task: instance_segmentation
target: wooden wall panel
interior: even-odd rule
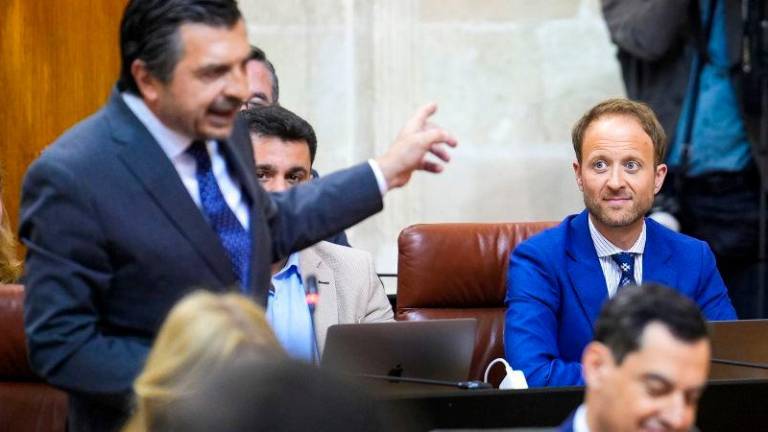
[[[5,170],[6,186],[2,197],[15,229],[18,223],[18,210],[21,182],[27,167],[57,136],[104,103],[119,75],[119,25],[126,0],[77,0],[59,1],[0,0],[0,94],[4,97],[0,114],[0,164]]]

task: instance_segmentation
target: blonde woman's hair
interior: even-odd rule
[[[5,209],[0,196],[0,283],[12,283],[17,281],[21,273],[22,269],[21,261],[17,258],[17,242],[10,225],[8,213]],[[0,195],[3,192],[3,177],[2,168],[0,168]]]
[[[232,293],[222,295],[199,290],[182,299],[170,312],[159,332],[142,372],[135,381],[136,411],[124,429],[125,432],[160,430],[165,421],[164,417],[173,404],[187,398],[196,392],[204,379],[218,370],[230,366],[236,361],[248,358],[280,358],[285,355],[267,322],[263,309],[244,296]]]

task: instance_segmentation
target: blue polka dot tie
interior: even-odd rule
[[[220,189],[212,170],[211,160],[204,142],[200,141],[194,141],[187,151],[196,161],[196,173],[202,210],[209,224],[216,233],[229,256],[235,274],[244,292],[248,291],[248,279],[250,255],[251,251],[249,235],[226,202]]]
[[[618,283],[617,292],[627,285],[637,285],[634,276],[634,256],[632,253],[622,252],[611,256],[614,261],[618,266],[621,272],[621,276]]]

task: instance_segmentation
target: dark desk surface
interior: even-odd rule
[[[583,387],[564,387],[560,388],[541,388],[525,390],[440,390],[432,391],[424,389],[415,392],[391,390],[378,395],[389,414],[419,420],[413,430],[422,430],[460,428],[550,427],[559,425],[582,401]],[[701,431],[725,431],[760,430],[759,425],[768,425],[768,380],[734,380],[730,381],[714,381],[710,383],[700,402],[697,424]]]
[[[583,387],[543,388],[507,391],[493,390],[456,390],[444,387],[384,383],[373,390],[391,417],[407,419],[408,430],[534,427],[557,427],[583,400]],[[697,425],[702,432],[768,430],[768,370],[757,367],[732,366],[713,363],[710,375],[711,380],[700,402]],[[713,358],[746,362],[768,366],[768,320],[711,322],[712,334]]]
[[[768,365],[768,320],[743,320],[739,321],[710,322],[712,347],[712,358],[726,360],[748,362],[763,365]],[[715,361],[710,372],[710,379],[768,379],[768,369],[764,369],[753,367],[732,366],[721,364]]]

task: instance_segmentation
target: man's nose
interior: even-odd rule
[[[288,189],[290,186],[286,180],[282,178],[274,178],[271,183],[271,187],[270,191],[273,192],[282,192]]]
[[[624,173],[622,168],[619,164],[611,168],[609,172],[609,176],[607,185],[612,189],[620,189],[624,184],[624,176],[623,178]]]
[[[686,401],[685,395],[679,394],[681,395],[673,395],[670,400],[669,403],[662,412],[662,417],[665,423],[667,423],[674,431],[688,431],[692,425],[695,410],[693,406],[689,405]]]
[[[235,67],[230,75],[224,90],[225,95],[229,97],[235,98],[243,102],[247,101],[250,96],[249,84],[247,74],[244,67]]]

